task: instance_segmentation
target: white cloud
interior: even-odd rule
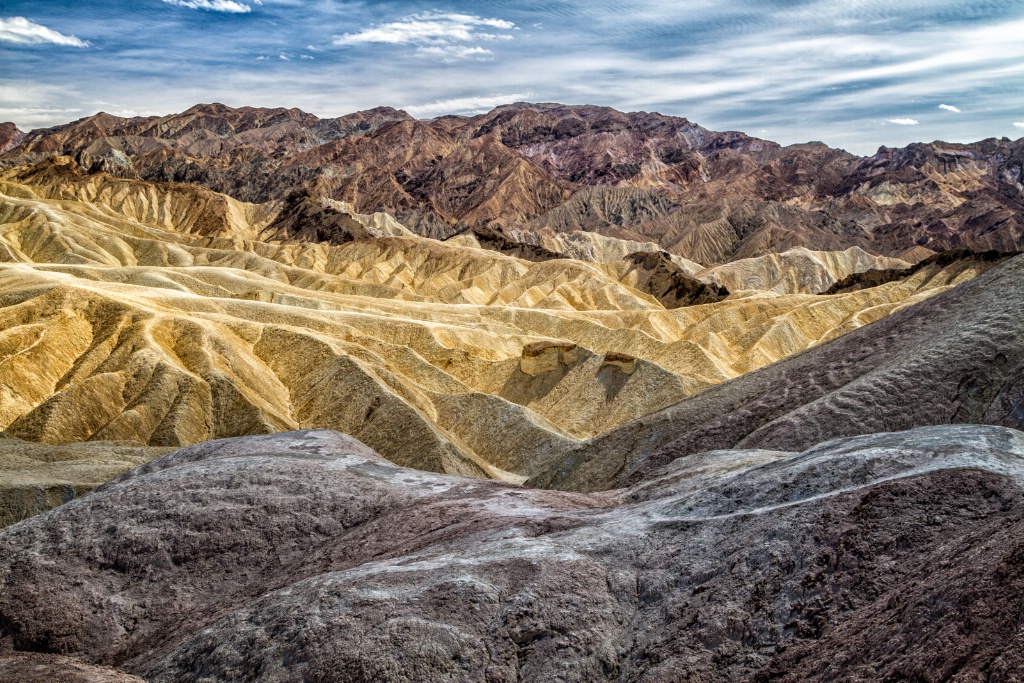
[[[0,107],[0,117],[27,117],[45,115],[56,115],[61,116],[71,114],[75,114],[81,112],[82,108],[64,108],[42,107]]]
[[[1014,127],[1024,129],[1024,122],[1014,122],[1013,125]]]
[[[516,29],[515,23],[504,20],[465,14],[428,12],[405,17],[399,20],[367,28],[355,33],[347,33],[334,39],[334,45],[354,45],[375,43],[397,45],[415,45],[419,55],[439,58],[445,61],[473,58],[485,58],[492,53],[481,46],[465,47],[458,43],[503,40],[509,40],[513,37],[509,34],[494,33],[493,29],[508,31]]]
[[[201,9],[211,11],[234,13],[246,13],[252,11],[249,5],[231,0],[162,0],[167,4],[194,9]]]
[[[429,12],[410,16],[397,21],[383,24],[352,34],[347,33],[335,39],[334,43],[340,45],[349,45],[363,43],[416,44],[446,43],[454,41],[470,41],[489,34],[476,34],[477,27],[487,27],[508,30],[515,28],[515,24],[504,20],[456,13],[435,13]]]
[[[436,101],[428,104],[403,106],[402,108],[414,117],[427,117],[445,114],[470,114],[485,113],[500,105],[527,100],[534,95],[529,92],[521,92],[519,93],[501,94],[478,97],[465,97]]]
[[[74,36],[65,35],[47,27],[33,22],[24,17],[16,16],[4,19],[0,17],[0,41],[18,44],[53,44],[83,48],[88,47],[89,43]]]
[[[471,47],[455,45],[445,45],[441,46],[424,46],[417,48],[416,53],[422,56],[439,58],[447,62],[457,61],[470,58],[474,58],[478,60],[485,60],[490,59],[493,54],[491,51],[479,46]]]
[[[896,118],[892,119],[888,119],[888,122],[898,125],[910,126],[919,124],[919,121],[909,118]]]
[[[952,112],[957,113],[961,113],[961,111],[958,107],[946,104],[939,104],[938,108],[943,110]]]

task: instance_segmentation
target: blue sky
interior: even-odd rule
[[[335,116],[379,105],[402,107],[417,117],[484,112],[497,105],[518,100],[596,104],[682,116],[715,130],[737,130],[785,143],[818,140],[865,155],[880,146],[939,139],[963,142],[989,137],[1024,137],[1024,0],[965,2],[958,0],[693,0],[686,2],[643,0],[441,2],[310,0],[96,0],[89,1],[3,0],[0,10],[0,120],[12,120],[24,129],[64,123],[102,110],[124,116],[178,112],[198,102],[297,107],[321,116]]]

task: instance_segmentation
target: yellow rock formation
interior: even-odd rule
[[[670,310],[629,284],[628,263],[561,260],[531,263],[492,252],[408,236],[358,241],[338,246],[262,242],[254,239],[274,217],[274,206],[244,204],[201,189],[92,176],[71,178],[55,167],[46,174],[13,169],[0,178],[0,430],[32,442],[127,441],[154,446],[179,446],[220,437],[314,427],[332,428],[351,434],[399,464],[432,470],[521,481],[581,440],[668,405],[701,389],[757,368],[891,313],[954,284],[936,273],[835,297],[743,291],[720,303]],[[852,256],[809,253],[835,275]],[[360,217],[387,234],[405,234],[387,216]]]
[[[724,286],[731,292],[750,289],[776,292],[781,294],[804,293],[816,294],[826,291],[836,282],[852,274],[874,269],[879,270],[908,268],[911,264],[904,260],[872,255],[858,247],[852,247],[844,251],[832,252],[812,251],[801,246],[781,253],[774,253],[754,258],[742,259],[700,271],[694,277]]]

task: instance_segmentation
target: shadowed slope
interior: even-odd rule
[[[0,528],[46,511],[69,501],[125,471],[166,453],[172,449],[145,447],[133,442],[113,442],[74,443],[57,446],[27,442],[0,432]]]

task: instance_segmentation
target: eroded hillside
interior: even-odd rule
[[[696,271],[649,246],[620,258],[610,240],[590,260],[556,257],[528,262],[487,248],[472,240],[440,242],[412,235],[387,214],[356,214],[349,205],[301,199],[252,205],[194,186],[140,181],[86,172],[70,159],[59,157],[0,175],[0,244],[5,258],[0,268],[0,428],[21,439],[48,444],[96,440],[180,447],[216,438],[308,428],[330,428],[352,434],[397,463],[428,470],[522,481],[550,468],[579,443],[705,389],[860,327],[974,277],[993,264],[923,269],[873,288],[826,297],[810,295],[853,272],[901,264],[854,249],[834,254],[801,251]],[[346,239],[312,242],[302,229],[330,224],[346,234]],[[715,288],[715,279],[737,289],[733,294]]]

